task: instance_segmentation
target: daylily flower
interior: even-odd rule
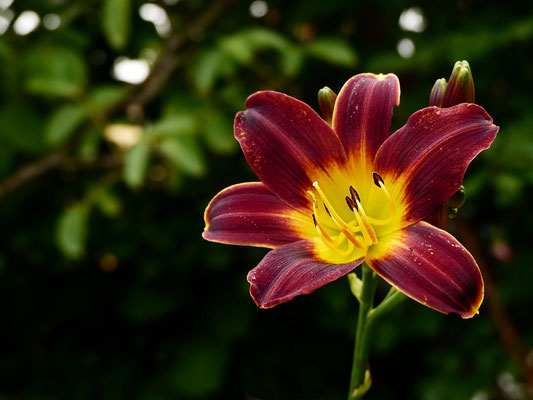
[[[268,308],[308,293],[350,272],[364,261],[387,282],[418,302],[445,313],[455,313],[467,319],[476,313],[483,299],[483,281],[477,264],[468,251],[449,233],[422,221],[458,190],[467,166],[478,153],[490,146],[498,130],[487,113],[479,106],[467,103],[448,108],[427,107],[414,113],[403,127],[390,135],[392,109],[399,104],[399,82],[395,75],[359,74],[344,85],[335,102],[331,126],[307,105],[287,95],[270,91],[257,92],[246,100],[247,111],[237,113],[233,130],[249,164],[261,181],[234,185],[220,192],[210,203],[205,212],[204,239],[230,244],[260,246],[272,249],[248,275],[251,296],[260,308]]]

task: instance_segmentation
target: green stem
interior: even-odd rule
[[[352,400],[361,399],[370,386],[370,379],[366,376],[372,333],[375,322],[378,320],[406,297],[403,293],[400,292],[393,286],[383,301],[375,308],[373,308],[374,295],[379,278],[367,265],[363,263],[362,268],[362,287],[360,297],[358,297],[360,304],[357,325],[353,362],[348,400]]]
[[[368,313],[367,320],[367,329],[371,328],[375,322],[377,320],[387,313],[398,304],[406,298],[404,294],[396,289],[397,288],[392,287],[389,293],[383,301],[375,308]]]
[[[364,383],[367,364],[369,353],[369,342],[370,336],[367,327],[367,319],[369,314],[372,309],[375,290],[377,283],[376,275],[364,262],[362,265],[362,292],[360,298],[360,302],[355,342],[353,361],[348,400],[353,400],[361,397],[363,393],[357,394],[356,389],[360,388]]]

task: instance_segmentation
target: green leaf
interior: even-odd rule
[[[43,128],[44,122],[39,112],[35,109],[24,103],[13,102],[5,107],[0,111],[0,139],[4,147],[6,145],[18,150],[29,153],[39,154],[44,150],[43,137]]]
[[[78,259],[84,254],[87,231],[87,221],[89,208],[83,203],[78,203],[63,212],[59,218],[56,233],[56,241],[59,248],[66,257],[73,259]]]
[[[230,153],[238,147],[238,143],[234,136],[232,127],[233,127],[232,120],[223,113],[213,109],[206,109],[201,112],[202,119],[204,122],[204,133],[208,146],[214,151],[220,153]]]
[[[95,129],[91,129],[85,133],[81,139],[77,149],[76,150],[76,154],[80,159],[85,160],[90,160],[96,158],[98,154],[100,149],[100,145],[102,138],[101,134]]]
[[[41,46],[31,50],[25,58],[26,80],[25,85],[28,91],[36,94],[50,96],[59,96],[71,98],[81,95],[87,82],[87,66],[80,53],[68,48],[56,46]]]
[[[150,154],[150,149],[147,143],[141,141],[126,152],[124,162],[124,181],[132,188],[139,188],[143,183],[146,175]]]
[[[77,104],[68,104],[55,110],[46,123],[44,130],[45,141],[49,144],[54,146],[61,143],[75,132],[75,131],[86,118],[85,111]]]
[[[104,85],[95,88],[90,94],[90,98],[91,104],[97,107],[101,110],[105,110],[110,107],[124,99],[124,98],[127,93],[127,89],[125,86],[109,85]]]
[[[182,137],[167,138],[161,141],[159,145],[159,150],[171,160],[179,170],[180,169],[193,176],[202,176],[205,172],[205,162],[200,148],[191,136],[180,136]]]
[[[200,55],[192,71],[192,77],[196,87],[200,93],[204,94],[210,91],[218,78],[232,72],[235,63],[219,48],[214,48],[207,51]]]
[[[197,122],[194,116],[186,114],[174,114],[163,118],[152,125],[147,131],[147,133],[158,137],[169,136],[178,136],[194,134],[197,126]]]
[[[130,9],[131,7],[130,0],[104,0],[102,15],[102,28],[107,40],[112,47],[117,50],[123,49],[127,43],[130,31]]]
[[[105,189],[98,192],[98,197],[95,201],[101,212],[109,217],[115,217],[119,215],[122,209],[121,201],[119,197],[109,189]]]
[[[310,55],[335,65],[343,67],[354,67],[357,63],[357,55],[347,42],[337,38],[319,38],[311,43],[306,47],[306,51]]]

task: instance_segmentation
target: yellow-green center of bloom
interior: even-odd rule
[[[330,193],[324,191],[319,182],[315,181],[312,189],[307,192],[313,201],[313,212],[312,216],[317,235],[320,240],[319,246],[323,248],[321,253],[333,262],[348,262],[367,253],[369,248],[378,244],[381,236],[395,230],[398,220],[398,209],[389,192],[382,177],[374,171],[372,175],[374,187],[361,186],[361,194],[350,184],[340,196],[338,192]]]

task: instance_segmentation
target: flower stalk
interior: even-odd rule
[[[360,295],[355,297],[359,300],[359,309],[355,341],[353,362],[351,376],[348,400],[362,399],[365,393],[370,389],[371,383],[370,371],[368,367],[368,361],[371,344],[371,339],[375,322],[387,313],[406,297],[403,293],[392,287],[388,294],[378,306],[374,308],[373,306],[376,287],[380,279],[378,275],[374,272],[364,263],[362,265],[362,278]],[[350,277],[351,286],[354,279]]]

